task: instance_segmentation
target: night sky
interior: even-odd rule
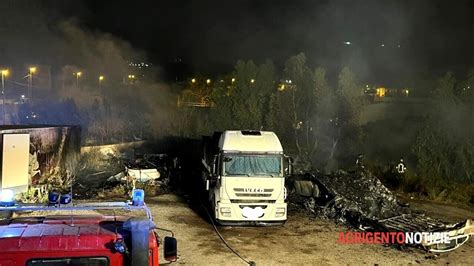
[[[462,73],[474,65],[474,17],[474,1],[366,1],[262,1],[258,0],[220,1],[145,1],[141,0],[131,1],[43,1],[38,6],[51,27],[57,21],[74,17],[82,27],[92,32],[108,33],[130,43],[133,48],[144,52],[153,63],[166,66],[179,57],[192,73],[215,74],[228,72],[238,59],[252,59],[258,63],[270,58],[280,67],[289,56],[302,52],[306,53],[311,67],[322,66],[335,73],[344,65],[350,66],[361,78],[376,81],[393,81],[400,78],[409,78],[426,73],[439,74],[448,70]],[[17,17],[23,14],[10,14]],[[34,9],[30,14],[35,15]]]

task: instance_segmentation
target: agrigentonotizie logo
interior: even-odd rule
[[[420,244],[449,244],[451,240],[447,232],[352,232],[340,232],[337,242],[341,244],[409,244],[413,245]]]

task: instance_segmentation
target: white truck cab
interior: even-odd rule
[[[213,138],[204,138],[204,155],[202,161],[204,168],[202,177],[206,188],[209,192],[209,199],[215,220],[221,224],[251,224],[260,225],[283,224],[287,218],[287,206],[286,199],[285,178],[290,172],[290,159],[284,155],[282,146],[275,133],[266,131],[232,130],[221,133],[215,133]]]

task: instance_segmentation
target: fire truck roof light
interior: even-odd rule
[[[0,193],[0,205],[3,206],[10,206],[14,205],[14,192],[10,189],[2,189]]]
[[[57,192],[52,191],[50,192],[49,192],[48,196],[48,200],[50,204],[54,204],[58,203],[58,202],[60,198],[60,194]]]
[[[132,204],[135,206],[140,206],[144,205],[144,202],[145,194],[144,190],[140,189],[134,189],[132,193]]]
[[[60,196],[60,204],[67,204],[71,203],[72,199],[72,196],[69,194],[64,194]]]

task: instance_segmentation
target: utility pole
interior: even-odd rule
[[[77,72],[73,74],[76,76],[76,84],[78,88],[79,86],[79,80],[82,74],[82,72]]]
[[[104,76],[102,75],[100,75],[98,81],[99,79],[99,89],[101,89],[102,85],[102,81],[104,80]]]
[[[6,124],[6,118],[5,95],[5,79],[6,77],[9,73],[7,69],[3,69],[5,70],[1,70],[1,75],[2,87],[3,105],[3,124]]]
[[[31,101],[32,97],[32,93],[33,81],[33,75],[36,71],[36,67],[30,67],[29,70],[29,86],[28,97]]]

